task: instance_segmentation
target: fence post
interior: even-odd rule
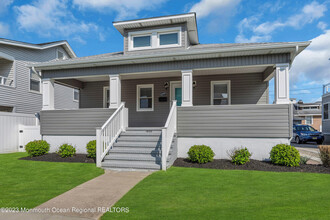
[[[166,144],[167,146],[166,141],[166,128],[163,128],[162,131],[162,170],[166,171],[166,146],[167,148]]]
[[[96,129],[96,165],[97,167],[101,167],[101,166],[102,158],[101,160],[102,150],[101,135],[101,129],[97,128],[99,129]]]

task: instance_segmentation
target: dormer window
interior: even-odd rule
[[[181,27],[174,27],[176,28],[172,28],[158,29],[145,31],[129,32],[128,41],[129,51],[137,50],[152,49],[171,47],[180,47],[181,45]]]

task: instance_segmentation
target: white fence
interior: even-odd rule
[[[38,126],[33,126],[19,125],[19,150],[20,152],[24,152],[25,150],[25,145],[31,141],[36,140],[41,140],[40,128],[39,124]]]
[[[24,114],[12,113],[0,112],[0,153],[4,153],[15,152],[19,151],[19,125],[23,125],[34,126],[36,125],[37,121],[36,117],[34,115]]]

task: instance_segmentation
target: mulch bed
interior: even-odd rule
[[[71,157],[63,158],[58,155],[59,154],[54,153],[50,153],[45,155],[34,157],[23,157],[19,159],[21,160],[25,160],[38,161],[57,162],[67,162],[86,163],[95,163],[94,159],[90,158],[87,157],[87,154],[76,154],[75,156]]]
[[[233,164],[230,160],[222,159],[216,159],[211,162],[204,164],[192,163],[187,159],[183,158],[179,158],[174,162],[173,166],[181,167],[204,168],[215,169],[238,170],[252,170],[263,171],[286,172],[300,172],[319,173],[323,173],[330,174],[330,168],[319,165],[307,165],[303,164],[298,167],[290,167],[275,165],[267,161],[250,160],[247,164],[241,165],[237,165]]]

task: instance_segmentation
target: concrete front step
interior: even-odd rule
[[[125,142],[123,141],[132,142],[130,141],[139,142],[158,142],[160,139],[159,135],[157,136],[120,136],[117,141],[118,142]]]
[[[137,169],[144,169],[157,170],[161,169],[161,165],[154,162],[143,161],[139,161],[121,160],[113,160],[115,161],[108,160],[104,160],[106,161],[102,162],[102,167],[105,168],[113,168],[118,169],[122,168]]]
[[[142,148],[140,147],[145,148],[159,148],[161,147],[161,143],[155,142],[125,142],[118,141],[118,142],[113,145],[115,147],[113,148],[120,147],[131,147]]]

